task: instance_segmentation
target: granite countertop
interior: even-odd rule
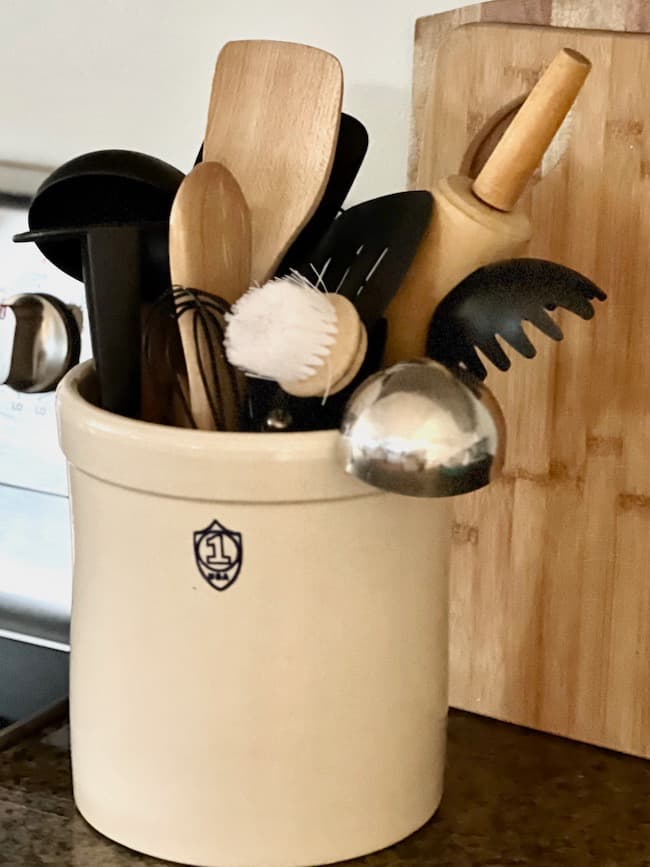
[[[650,867],[650,763],[640,760],[459,712],[451,712],[449,723],[449,744],[445,792],[438,814],[420,831],[391,848],[344,864],[382,867],[506,867],[529,864],[538,867]],[[22,740],[0,753],[0,864],[4,867],[96,867],[129,867],[137,865],[152,867],[168,863],[134,853],[100,836],[75,812],[71,792],[67,728],[64,720]]]

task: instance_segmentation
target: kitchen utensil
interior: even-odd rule
[[[464,277],[480,266],[512,256],[521,251],[531,234],[530,223],[525,215],[511,210],[576,98],[591,68],[590,61],[573,49],[562,49],[555,57],[531,92],[476,179],[456,175],[444,179],[432,188],[435,204],[431,223],[408,274],[387,310],[388,328],[386,359],[388,364],[422,355],[425,348],[427,327],[437,302]]]
[[[248,288],[250,280],[251,240],[248,208],[238,184],[228,170],[218,163],[206,161],[195,166],[180,185],[171,210],[169,235],[171,276],[173,285],[182,289],[176,296],[179,329],[186,363],[191,409],[194,422],[200,429],[237,430],[241,408],[235,373],[230,368],[223,351],[223,316],[233,302]]]
[[[6,365],[0,367],[0,383],[5,384],[17,391],[29,393],[40,393],[54,390],[63,375],[79,361],[81,340],[79,324],[73,310],[57,298],[45,293],[20,293],[0,301],[0,333]]]
[[[315,211],[325,189],[333,162],[339,126],[342,94],[342,71],[337,59],[324,51],[304,45],[260,40],[228,42],[221,50],[215,68],[203,150],[205,160],[222,163],[238,181],[250,209],[252,232],[251,281],[261,284],[271,277],[290,245]]]
[[[30,231],[14,237],[16,241],[34,241],[45,256],[57,267],[85,284],[92,348],[98,371],[101,404],[105,409],[134,417],[139,416],[140,396],[140,305],[142,300],[154,298],[169,285],[167,242],[169,212],[174,194],[183,177],[182,173],[168,164],[144,154],[121,150],[103,150],[81,155],[65,163],[49,175],[39,188],[30,206],[28,218]]]
[[[78,156],[64,163],[48,176],[38,189],[30,206],[28,218],[30,230],[34,231],[110,224],[117,225],[147,224],[150,230],[141,237],[145,243],[143,291],[153,298],[170,284],[167,243],[168,220],[172,201],[184,174],[169,164],[149,155],[129,150],[112,149],[95,151]],[[43,235],[37,245],[45,257],[61,270],[78,280],[83,280],[83,259],[80,244],[75,238],[50,240]]]
[[[410,191],[383,196],[349,208],[335,220],[312,253],[297,269],[298,273],[327,291],[345,296],[353,302],[368,333],[371,348],[385,342],[385,322],[380,325],[385,310],[408,269],[431,217],[432,197],[428,191]],[[273,394],[269,388],[251,380],[249,391],[254,427],[266,428],[270,417],[273,429],[279,429],[280,423],[292,429],[303,430],[338,427],[343,407],[350,392],[346,391],[342,401],[330,398],[326,401],[290,401],[284,393]],[[381,357],[367,374],[373,373],[381,364]]]
[[[453,706],[650,758],[649,634],[650,610],[646,565],[650,560],[648,450],[650,391],[645,373],[648,339],[649,176],[645,170],[650,108],[643,85],[650,74],[650,24],[641,5],[631,2],[555,0],[551,3],[518,3],[495,1],[423,19],[418,23],[414,88],[418,96],[414,119],[421,148],[416,187],[427,186],[464,165],[496,115],[530,89],[546,59],[567,44],[594,60],[592,72],[570,122],[572,130],[559,163],[525,194],[522,204],[537,229],[526,254],[562,263],[588,276],[610,296],[588,327],[569,313],[557,311],[565,342],[540,341],[534,365],[513,353],[511,373],[487,380],[509,419],[508,457],[503,477],[484,491],[455,501],[455,528],[451,562],[450,700]],[[423,93],[431,95],[425,118]],[[487,23],[459,24],[481,18]]]
[[[168,287],[167,291],[154,302],[143,304],[141,310],[141,327],[142,335],[140,420],[160,424],[189,427],[193,425],[184,353],[180,335],[174,295],[179,293]]]
[[[312,252],[339,213],[357,175],[368,148],[368,134],[364,125],[354,117],[342,112],[340,120],[339,132],[331,172],[324,192],[317,208],[289,249],[277,269],[277,275],[286,275],[308,260]]]
[[[499,406],[487,388],[464,371],[452,372],[436,362],[422,359],[396,365],[371,377],[356,390],[347,405],[341,425],[340,450],[346,472],[376,487],[407,496],[430,497],[452,496],[473,491],[488,484],[499,474],[503,463],[505,440],[505,423]]]
[[[559,264],[540,259],[527,258],[509,260],[484,266],[466,278],[441,301],[432,317],[427,340],[427,356],[448,366],[462,364],[474,375],[483,381],[488,373],[475,349],[479,350],[501,371],[510,369],[510,361],[496,338],[501,338],[524,357],[534,358],[536,349],[522,327],[522,321],[529,322],[554,341],[563,340],[563,331],[546,311],[561,307],[588,321],[594,314],[592,299],[605,300],[606,296],[592,281],[575,271]]]
[[[344,408],[351,395],[360,384],[381,368],[386,336],[386,321],[381,319],[367,333],[367,347],[363,361],[356,376],[336,394],[328,394],[326,398],[302,398],[294,397],[272,383],[253,379],[249,380],[249,397],[253,399],[250,414],[253,429],[276,432],[283,431],[301,431],[337,429],[340,424]]]
[[[431,218],[432,196],[428,191],[411,191],[392,194],[373,199],[348,209],[335,220],[307,260],[296,269],[305,277],[330,292],[343,295],[353,301],[361,320],[371,329],[382,316],[400,285],[414,257]]]
[[[363,361],[367,347],[366,331],[353,304],[344,296],[322,292],[301,276],[274,279],[260,287],[252,287],[236,302],[226,320],[225,350],[230,363],[251,375],[277,381],[284,391],[295,396],[304,397],[334,394],[346,386],[356,375]]]
[[[361,166],[368,147],[368,134],[364,125],[356,118],[346,113],[341,113],[339,129],[332,167],[324,192],[316,210],[294,241],[276,270],[277,275],[285,275],[308,259],[312,250],[338,214],[349,192]],[[203,145],[200,146],[195,165],[203,160]]]
[[[83,227],[36,230],[13,236],[16,242],[36,241],[40,246],[75,242],[80,249],[93,356],[97,367],[101,405],[104,409],[132,417],[138,417],[140,401],[140,308],[143,273],[142,257],[145,244],[140,237],[148,232],[144,223],[129,225],[90,225]]]

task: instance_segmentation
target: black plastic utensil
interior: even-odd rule
[[[96,363],[102,408],[128,416],[138,416],[140,395],[140,311],[142,302],[154,299],[170,285],[168,246],[169,215],[175,194],[184,176],[174,167],[149,155],[123,150],[103,150],[81,155],[67,162],[50,174],[38,189],[29,209],[28,219],[30,231],[14,237],[16,241],[33,241],[56,267],[85,284],[92,348]]]
[[[148,248],[147,238],[150,233],[163,231],[159,223],[148,223],[127,225],[100,225],[29,232],[14,236],[14,241],[44,243],[53,246],[74,243],[80,256],[93,352],[96,366],[101,406],[109,411],[132,417],[139,415],[140,389],[140,357],[141,353],[140,318],[142,287],[148,278],[147,270],[143,265],[143,254]]]
[[[46,178],[37,191],[29,208],[28,224],[31,231],[79,227],[159,222],[161,227],[167,227],[172,200],[184,176],[182,172],[165,162],[149,155],[132,151],[113,149],[92,152],[75,157],[59,167]],[[81,247],[75,238],[51,240],[45,237],[36,243],[44,256],[57,267],[74,278],[81,280],[83,272]],[[150,234],[145,260],[150,278],[156,275],[161,279],[150,279],[148,283],[167,288],[169,284],[168,240],[165,231]]]
[[[286,419],[271,429],[280,430],[306,430],[325,429],[338,426],[347,399],[357,385],[381,366],[381,356],[375,360],[375,347],[385,344],[386,328],[383,314],[400,285],[416,253],[420,240],[430,221],[432,210],[432,195],[427,191],[409,191],[384,196],[357,205],[341,213],[331,225],[309,258],[295,270],[322,289],[343,294],[353,302],[368,332],[369,347],[364,365],[351,385],[324,401],[320,399],[289,398],[278,386],[259,383],[251,379],[249,391],[251,403],[250,412],[254,429],[269,429],[268,418]]]
[[[320,288],[345,295],[352,301],[367,328],[372,328],[381,318],[401,283],[414,257],[421,239],[430,221],[432,210],[432,195],[427,191],[409,191],[382,196],[357,205],[343,212],[332,224],[308,258],[295,269]]]
[[[605,301],[607,295],[588,278],[565,266],[542,259],[522,258],[494,263],[476,270],[455,287],[439,304],[432,317],[428,333],[427,352],[429,357],[450,367],[462,365],[483,381],[487,377],[487,371],[476,350],[480,350],[499,370],[506,371],[512,364],[496,338],[501,338],[525,358],[534,358],[536,349],[522,327],[522,321],[528,321],[552,340],[561,341],[564,333],[547,312],[561,307],[588,321],[594,314],[593,300]]]

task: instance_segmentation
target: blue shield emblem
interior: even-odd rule
[[[235,582],[241,570],[243,555],[243,550],[241,533],[235,532],[226,528],[215,519],[209,526],[202,530],[194,532],[194,551],[196,564],[202,576],[210,586],[219,591],[225,590]]]

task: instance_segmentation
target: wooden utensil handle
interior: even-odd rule
[[[591,61],[576,51],[566,48],[558,53],[530,93],[473,184],[472,189],[475,195],[487,204],[501,211],[509,211],[513,208],[552,140],[572,106],[591,69]]]
[[[327,296],[337,315],[337,331],[335,344],[331,347],[329,355],[310,377],[300,381],[283,381],[279,383],[286,392],[297,397],[310,397],[336,394],[340,390],[354,378],[364,360],[367,347],[367,334],[356,309],[350,300],[342,295],[332,293]]]

